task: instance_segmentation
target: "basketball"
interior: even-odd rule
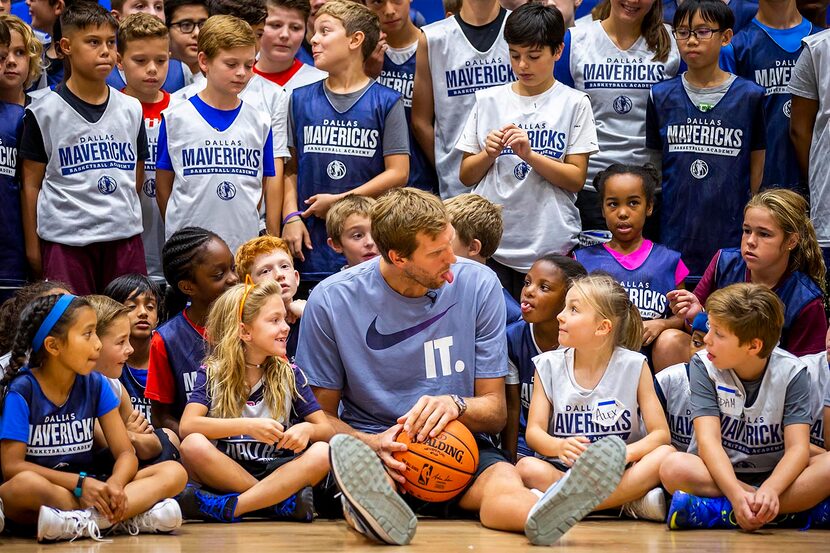
[[[478,465],[479,452],[473,434],[459,421],[452,421],[445,427],[444,431],[434,438],[428,438],[422,442],[411,442],[408,434],[401,431],[396,440],[407,445],[408,450],[404,452],[395,452],[394,457],[405,464],[407,468],[404,474],[406,481],[402,486],[407,493],[419,499],[430,502],[439,502],[451,499],[464,490],[474,475]]]

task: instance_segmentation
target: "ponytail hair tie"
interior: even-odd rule
[[[47,316],[41,324],[32,342],[32,353],[37,353],[42,347],[45,340],[49,334],[76,296],[71,294],[63,294],[51,309]]]

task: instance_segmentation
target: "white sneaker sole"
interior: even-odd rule
[[[529,517],[525,525],[525,534],[534,545],[549,545],[554,543],[580,520],[590,513],[616,489],[624,471],[626,451],[625,443],[617,437],[611,436],[592,444],[578,459],[570,470],[567,478],[551,496],[543,498]]]
[[[332,473],[341,492],[354,510],[358,511],[364,521],[378,537],[387,543],[395,545],[406,545],[413,539],[417,526],[417,518],[409,507],[389,483],[387,475],[382,463],[374,451],[357,438],[343,434],[337,434],[330,441],[330,456]]]

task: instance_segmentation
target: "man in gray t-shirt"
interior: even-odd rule
[[[481,523],[496,529],[519,531],[528,524],[530,541],[550,543],[614,490],[624,465],[625,445],[611,441],[591,448],[584,463],[572,470],[568,482],[537,500],[503,452],[486,437],[502,431],[506,420],[505,383],[507,368],[504,301],[499,281],[491,270],[481,264],[456,259],[452,249],[454,230],[439,198],[413,188],[397,189],[380,198],[371,211],[372,234],[382,256],[327,278],[313,290],[302,319],[296,362],[306,373],[319,402],[338,434],[331,442],[332,473],[343,494],[345,518],[358,530],[385,543],[402,544],[410,542],[417,525],[413,510],[434,515],[459,509],[487,513]],[[416,442],[438,435],[447,423],[457,418],[476,435],[480,461],[472,484],[458,497],[442,504],[425,504],[410,496],[400,497],[393,486],[405,482],[406,465],[392,457],[407,448],[395,439],[400,432],[407,432]],[[564,498],[578,491],[582,493],[565,503]]]

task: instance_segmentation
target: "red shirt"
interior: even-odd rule
[[[158,332],[154,332],[151,340],[147,378],[145,392],[146,398],[168,404],[174,403],[176,387],[172,369],[169,363],[167,351],[164,340]],[[182,313],[185,320],[204,338],[205,334],[205,328],[196,324],[188,318],[186,309]]]
[[[284,71],[272,73],[267,73],[260,70],[254,65],[253,72],[283,87],[300,69],[304,64],[299,60],[295,58],[294,61],[290,67]]]

